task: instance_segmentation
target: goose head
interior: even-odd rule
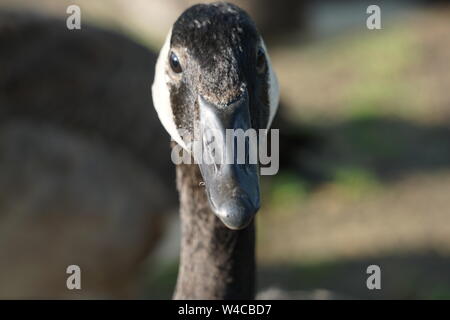
[[[259,176],[259,163],[251,163],[247,156],[245,163],[239,162],[230,150],[230,143],[225,143],[228,133],[241,129],[244,133],[249,129],[268,129],[278,106],[278,84],[263,40],[250,17],[239,7],[226,3],[194,5],[183,12],[173,25],[160,52],[157,62],[152,91],[154,106],[162,124],[175,142],[192,156],[198,163],[212,211],[231,229],[243,229],[249,224],[260,206]],[[208,158],[232,160],[219,163],[215,161],[204,161]],[[236,147],[237,140],[232,138],[231,148]],[[247,141],[245,152],[251,152]],[[202,148],[192,147],[195,143]],[[187,135],[192,140],[186,140]]]

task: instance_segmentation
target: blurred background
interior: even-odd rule
[[[373,1],[354,1],[236,0],[255,20],[265,39],[281,86],[281,108],[273,127],[281,129],[281,167],[277,176],[263,177],[262,206],[257,218],[258,291],[263,298],[333,299],[338,298],[391,299],[450,299],[450,3],[446,1],[375,1],[381,8],[382,30],[366,29],[366,9]],[[0,0],[0,297],[131,298],[170,299],[176,280],[179,250],[179,227],[173,166],[170,162],[169,138],[160,125],[151,104],[150,87],[153,80],[155,57],[167,32],[181,12],[196,1],[184,0],[71,0]],[[64,287],[68,264],[81,265],[84,290],[70,292]],[[73,3],[81,6],[82,30],[69,31],[66,27],[67,7]],[[382,290],[368,290],[366,268],[373,263],[382,267]]]

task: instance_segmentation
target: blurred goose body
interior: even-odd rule
[[[82,32],[68,31],[63,21],[24,14],[0,13],[0,119],[0,298],[124,298],[135,297],[141,292],[139,279],[142,263],[156,245],[163,231],[165,213],[176,210],[175,176],[171,169],[169,147],[155,111],[149,107],[148,72],[153,72],[156,56],[143,47],[120,35],[84,25]],[[78,265],[81,269],[81,290],[68,290],[66,269],[70,265]]]

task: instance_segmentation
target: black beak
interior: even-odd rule
[[[212,208],[215,213],[229,229],[242,229],[249,225],[260,206],[259,175],[259,166],[257,161],[249,161],[249,155],[250,149],[256,152],[254,148],[249,148],[250,143],[255,143],[244,137],[244,148],[240,148],[237,144],[243,142],[232,135],[238,128],[241,133],[252,128],[250,117],[248,93],[246,89],[237,100],[226,106],[217,106],[205,100],[202,96],[198,97],[200,118],[201,153],[203,158],[199,165],[201,173],[205,182],[206,191]],[[244,163],[238,160],[238,150],[245,150],[246,155]]]

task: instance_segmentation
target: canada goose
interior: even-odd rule
[[[200,141],[205,141],[208,128],[222,128],[218,131],[225,135],[225,129],[269,128],[278,107],[278,85],[263,41],[250,17],[241,9],[234,5],[226,3],[193,5],[183,12],[173,25],[160,52],[156,67],[152,91],[154,106],[161,122],[172,138],[174,147],[178,145],[188,149],[178,130],[183,128]],[[219,168],[206,164],[182,164],[176,165],[177,183],[180,201],[181,229],[181,252],[178,278],[174,295],[174,299],[254,299],[255,269],[255,231],[253,216],[259,208],[259,177],[257,164],[222,164]]]

